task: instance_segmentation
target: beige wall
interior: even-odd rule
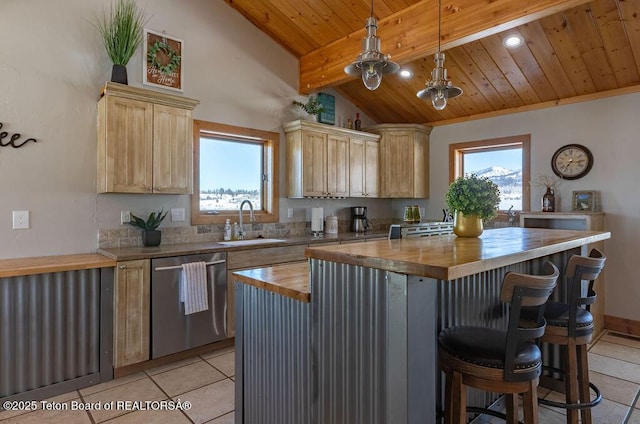
[[[605,219],[606,230],[611,231],[612,237],[605,245],[607,257],[606,276],[606,314],[640,321],[640,284],[635,274],[635,263],[640,247],[640,199],[638,185],[640,181],[640,168],[637,163],[640,156],[640,121],[638,113],[640,109],[640,94],[629,94],[600,100],[447,126],[435,127],[431,134],[431,200],[427,201],[431,208],[442,208],[444,196],[448,182],[448,145],[453,142],[468,141],[522,134],[531,134],[531,175],[544,174],[553,175],[550,164],[553,153],[561,146],[571,143],[583,144],[591,150],[594,156],[594,166],[588,175],[576,181],[564,181],[557,191],[561,198],[561,211],[571,211],[571,193],[575,190],[595,190],[600,191]],[[532,188],[531,210],[540,210],[540,199],[543,193],[541,188]]]
[[[101,86],[110,78],[111,64],[91,23],[110,4],[110,0],[1,0],[0,8],[3,23],[0,27],[0,119],[4,131],[17,132],[39,140],[20,149],[0,148],[0,258],[23,257],[95,251],[98,229],[118,228],[121,209],[145,214],[156,208],[184,207],[189,217],[189,196],[96,194],[96,104]],[[151,18],[145,27],[183,39],[185,43],[183,62],[185,75],[184,96],[201,100],[193,115],[199,119],[280,132],[282,123],[297,118],[290,101],[303,98],[297,94],[298,61],[221,0],[191,0],[178,2],[169,0],[139,0]],[[347,207],[360,203],[356,200],[333,201],[281,199],[282,221],[308,221],[308,207],[320,206],[347,219]],[[142,53],[139,49],[128,65],[129,85],[142,87]],[[31,230],[11,230],[12,210],[29,210],[31,214]],[[387,217],[390,213],[390,201],[367,200],[374,217]],[[355,116],[356,108],[336,94],[337,115]],[[294,219],[286,219],[286,208],[294,208]],[[181,226],[190,224],[165,221],[162,226]],[[364,126],[374,123],[368,117],[362,116]]]

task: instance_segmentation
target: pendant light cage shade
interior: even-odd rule
[[[399,65],[390,60],[390,55],[383,54],[380,50],[380,39],[376,36],[377,26],[377,22],[373,15],[373,1],[372,4],[372,16],[367,18],[366,25],[367,35],[362,41],[362,51],[353,63],[345,67],[344,71],[347,75],[354,76],[361,76],[365,87],[371,90],[377,89],[380,85],[383,75],[395,73],[399,70]]]
[[[448,79],[447,71],[444,67],[445,55],[441,51],[440,45],[441,33],[441,0],[438,0],[438,50],[434,56],[435,68],[432,70],[431,79],[426,82],[426,88],[417,93],[417,97],[424,100],[431,100],[433,107],[437,110],[443,110],[446,106],[448,100],[459,96],[463,93],[461,88],[454,86],[452,82]]]

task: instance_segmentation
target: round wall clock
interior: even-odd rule
[[[586,175],[591,169],[593,165],[593,155],[587,147],[579,144],[569,144],[558,149],[554,154],[551,160],[551,166],[554,173],[561,178],[569,180],[573,180],[578,179]]]

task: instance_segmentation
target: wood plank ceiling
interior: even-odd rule
[[[433,69],[433,54],[437,48],[437,0],[374,0],[374,13],[379,22],[378,36],[381,40],[383,53],[392,55],[392,59],[413,72],[413,78],[403,79],[397,75],[385,76],[380,87],[374,91],[367,90],[359,79],[348,78],[341,69],[351,62],[360,51],[365,19],[370,15],[370,0],[224,0],[265,33],[301,60],[300,92],[310,94],[330,86],[378,122],[391,123],[421,123],[436,125],[631,92],[640,91],[640,0],[443,0],[441,47],[446,56],[445,66],[453,83],[463,89],[463,95],[449,101],[446,109],[439,111],[416,97]],[[526,43],[515,49],[508,49],[501,44],[505,36],[518,32]]]

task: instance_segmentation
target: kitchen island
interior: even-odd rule
[[[450,235],[411,239],[383,240],[362,244],[306,248],[310,268],[298,268],[298,282],[309,281],[310,303],[301,301],[277,288],[279,276],[285,276],[291,291],[294,269],[275,269],[268,275],[253,271],[236,272],[236,419],[236,423],[436,423],[436,412],[441,401],[441,384],[437,364],[437,334],[441,329],[454,324],[500,326],[506,323],[506,308],[499,300],[502,276],[509,271],[537,273],[544,261],[551,260],[562,270],[570,254],[586,254],[586,245],[610,238],[610,233],[511,227],[485,231],[481,238],[460,238]],[[469,404],[484,406],[495,399],[495,395],[478,392],[469,396]],[[563,296],[560,284],[558,296]]]

